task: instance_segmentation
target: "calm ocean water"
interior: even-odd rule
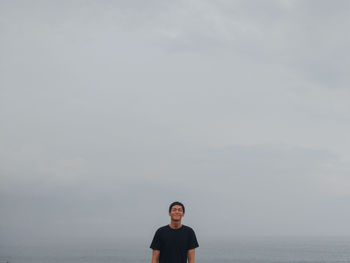
[[[274,262],[287,263],[331,263],[350,262],[350,238],[292,238],[244,238],[232,240],[200,240],[200,248],[196,249],[196,263],[225,263],[229,262],[246,263],[270,263]],[[133,241],[135,242],[115,243],[95,243],[91,242],[86,244],[70,242],[70,244],[58,244],[48,243],[44,245],[0,245],[0,263],[39,263],[43,262],[48,263],[92,263],[98,262],[105,263],[109,262],[120,263],[140,263],[151,262],[151,250],[148,248],[149,242]]]

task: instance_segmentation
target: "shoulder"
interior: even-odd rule
[[[194,233],[194,232],[193,228],[189,227],[190,226],[183,225],[184,230],[190,232]]]
[[[159,227],[156,232],[160,233],[163,232],[164,232],[168,230],[168,225],[164,225],[166,226]]]

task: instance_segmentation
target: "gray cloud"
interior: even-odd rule
[[[53,173],[47,173],[37,180],[30,176],[30,182],[16,175],[17,181],[4,177],[10,184],[2,188],[3,228],[7,227],[5,236],[20,235],[15,230],[19,224],[22,229],[21,238],[34,235],[37,239],[58,238],[109,238],[134,234],[124,232],[125,227],[133,223],[137,233],[143,233],[143,239],[151,234],[155,221],[162,225],[167,219],[166,206],[173,200],[180,199],[189,205],[187,222],[195,224],[203,236],[259,234],[269,235],[288,234],[342,234],[349,215],[341,206],[349,197],[350,182],[344,177],[346,173],[341,171],[338,157],[325,151],[271,146],[236,146],[223,149],[197,149],[193,147],[174,147],[172,152],[162,156],[163,149],[157,153],[149,147],[143,155],[144,163],[136,163],[133,169],[127,167],[117,168],[112,163],[104,162],[106,173],[94,174],[102,163],[85,163],[85,174],[75,177],[74,173],[81,165],[81,161],[69,161],[65,171],[60,167],[53,168]],[[232,224],[231,231],[222,231],[221,225]],[[336,228],[331,223],[342,218]]]
[[[307,1],[182,1],[178,2],[140,1],[96,2],[92,1],[70,2],[37,2],[3,1],[1,5],[0,99],[0,167],[1,242],[93,237],[103,239],[139,235],[147,239],[158,225],[168,222],[166,210],[171,200],[182,199],[188,207],[185,222],[196,227],[202,236],[225,235],[325,235],[348,234],[346,223],[350,217],[345,208],[350,195],[348,136],[349,131],[348,70],[347,2]],[[124,230],[132,225],[137,227],[134,234]],[[222,226],[232,225],[230,232]]]

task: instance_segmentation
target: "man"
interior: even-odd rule
[[[181,224],[181,220],[185,213],[185,208],[183,204],[179,202],[173,202],[169,207],[169,215],[171,219],[170,224],[159,228],[156,232],[150,246],[153,250],[152,259],[152,263],[186,263],[188,258],[188,263],[195,263],[195,248],[199,247],[196,237],[195,233],[192,228]]]

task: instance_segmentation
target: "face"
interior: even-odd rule
[[[182,217],[184,216],[184,212],[181,205],[175,205],[171,208],[171,212],[170,210],[169,216],[170,216],[172,221],[181,221]]]

